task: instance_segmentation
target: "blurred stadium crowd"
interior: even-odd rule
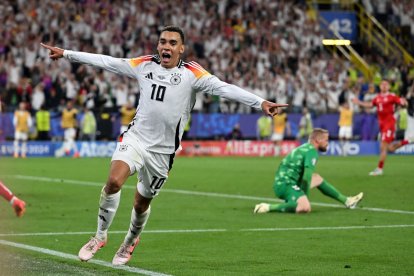
[[[299,113],[305,105],[315,114],[337,112],[339,105],[355,97],[370,100],[378,89],[378,85],[383,77],[391,81],[391,92],[403,95],[413,86],[414,74],[414,65],[407,66],[397,60],[390,61],[366,49],[364,57],[377,67],[373,82],[366,82],[358,71],[347,61],[324,50],[319,24],[308,12],[305,1],[281,1],[263,0],[259,1],[209,0],[187,1],[183,0],[149,1],[116,1],[102,0],[56,1],[52,0],[36,1],[13,0],[0,3],[0,32],[2,36],[0,43],[0,93],[3,111],[14,111],[21,102],[26,102],[34,114],[42,105],[52,112],[60,112],[68,101],[73,101],[77,107],[85,107],[96,112],[115,112],[129,103],[136,105],[139,99],[139,89],[136,81],[122,78],[107,72],[102,72],[80,64],[72,64],[63,59],[55,62],[48,59],[48,52],[38,44],[44,42],[67,49],[105,54],[117,57],[135,57],[155,52],[160,27],[169,24],[182,26],[186,33],[187,45],[185,60],[196,60],[211,73],[228,82],[233,83],[264,98],[290,104],[289,111]],[[362,0],[366,10],[376,16],[391,31],[396,31],[396,37],[407,43],[407,49],[412,50],[414,31],[414,2],[406,0],[372,1]],[[194,112],[249,113],[253,111],[246,107],[213,96],[199,95]],[[360,110],[354,106],[355,112]]]

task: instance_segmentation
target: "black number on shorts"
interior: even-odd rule
[[[166,179],[167,178],[159,178],[155,176],[153,176],[153,179],[151,183],[150,187],[155,190],[159,190],[162,186],[164,183]]]
[[[157,88],[157,84],[152,84],[152,88],[151,99],[154,100],[161,101],[161,103],[164,99],[165,91],[166,91],[166,87],[161,85],[158,86],[158,88]]]

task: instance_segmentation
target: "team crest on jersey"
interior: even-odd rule
[[[124,152],[127,151],[128,145],[120,145],[119,150],[120,152]]]
[[[176,85],[178,85],[181,81],[181,74],[179,73],[176,73],[172,74],[172,76],[170,80],[171,84]]]

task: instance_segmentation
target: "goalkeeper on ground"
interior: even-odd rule
[[[362,192],[355,196],[351,197],[347,197],[342,194],[333,186],[325,180],[319,174],[313,173],[318,159],[318,151],[326,152],[329,138],[329,134],[327,130],[319,128],[315,128],[310,135],[309,142],[298,147],[283,159],[276,173],[273,187],[277,197],[286,201],[280,204],[273,204],[261,203],[256,205],[254,209],[254,213],[280,212],[301,213],[309,213],[311,210],[311,205],[308,198],[310,189],[316,187],[325,195],[337,200],[342,203],[348,208],[353,209],[362,200],[363,194]]]

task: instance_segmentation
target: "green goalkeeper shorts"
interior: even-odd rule
[[[274,188],[275,195],[279,198],[285,200],[286,202],[291,201],[292,201],[296,202],[299,197],[307,195],[305,193],[297,184],[293,183],[284,183],[279,181],[275,181],[273,188]]]

